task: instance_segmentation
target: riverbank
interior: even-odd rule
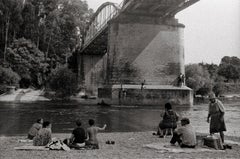
[[[19,89],[13,92],[9,93],[5,93],[1,95],[0,96],[0,101],[3,102],[27,102],[44,101],[49,101],[51,100],[45,97],[44,96],[44,90],[36,90],[32,89],[28,88],[30,89]]]
[[[14,159],[39,159],[46,158],[44,159],[57,158],[68,158],[72,159],[77,158],[88,158],[112,159],[116,158],[131,159],[148,158],[146,159],[157,158],[213,158],[240,158],[240,145],[233,145],[232,149],[228,149],[223,151],[218,150],[218,151],[212,149],[211,151],[187,152],[170,152],[159,149],[154,149],[145,147],[146,145],[154,143],[164,143],[165,145],[169,145],[168,143],[171,137],[163,138],[159,138],[151,134],[154,132],[148,132],[140,132],[118,133],[100,133],[98,137],[100,144],[100,150],[82,150],[60,151],[26,151],[14,150],[14,146],[15,147],[27,144],[25,143],[19,143],[18,140],[26,137],[21,136],[5,137],[0,137],[0,159],[7,159],[9,158]],[[56,137],[62,139],[66,138],[70,136],[70,134],[53,134],[53,137]],[[240,137],[234,137],[226,136],[226,140],[229,140],[240,143]],[[104,143],[108,140],[114,140],[116,144],[112,145]]]

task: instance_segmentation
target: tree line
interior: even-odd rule
[[[240,59],[237,57],[232,57],[226,56],[221,59],[220,65],[203,63],[195,64],[190,64],[185,67],[186,85],[191,88],[193,89],[195,95],[197,94],[202,95],[206,95],[211,91],[215,92],[217,96],[224,94],[227,91],[235,90],[236,85],[239,85],[240,79]]]
[[[27,87],[31,86],[38,88],[49,86],[56,91],[59,89],[62,94],[72,95],[76,89],[76,51],[81,47],[82,35],[84,35],[84,29],[90,20],[93,10],[89,9],[86,1],[80,0],[0,0],[0,93],[4,92],[7,85],[14,85],[22,87]],[[226,90],[226,86],[230,83],[239,83],[240,77],[240,59],[236,57],[232,57],[224,56],[219,65],[202,63],[196,64],[190,64],[186,66],[186,84],[194,90],[194,94],[199,94],[204,95],[213,90],[217,95],[221,95]],[[65,84],[61,82],[67,82]]]
[[[85,27],[89,21],[92,14],[93,14],[93,10],[88,8],[86,1],[78,0],[0,0],[0,77],[5,79],[0,81],[0,85],[12,85],[20,83],[21,87],[25,87],[32,86],[38,88],[45,86],[50,77],[51,73],[55,72],[54,69],[61,68],[69,63],[75,62],[69,60],[72,55],[77,49],[81,47],[81,40]]]

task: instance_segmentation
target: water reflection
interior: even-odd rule
[[[160,120],[160,115],[163,111],[163,106],[155,107],[121,107],[117,106],[113,107],[103,107],[91,105],[82,105],[76,102],[67,103],[57,102],[40,102],[36,103],[0,103],[0,135],[5,135],[26,134],[29,128],[37,118],[43,118],[52,122],[53,124],[53,133],[70,133],[75,126],[74,122],[76,118],[82,119],[84,128],[88,126],[87,120],[91,118],[97,120],[97,125],[102,126],[106,123],[108,126],[106,131],[111,132],[149,131],[155,130]],[[192,123],[198,132],[202,132],[207,133],[209,126],[206,121],[207,113],[207,105],[196,105],[191,108],[173,107],[182,117],[190,117]],[[228,132],[225,134],[230,135],[240,136],[240,134],[235,133],[240,131],[239,123],[240,119],[240,108],[238,103],[232,104],[225,105],[227,110],[225,116]]]

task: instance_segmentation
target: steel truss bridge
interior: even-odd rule
[[[86,29],[81,53],[88,54],[103,54],[107,52],[108,34],[108,30],[109,22],[117,18],[122,14],[153,16],[161,18],[173,17],[179,12],[190,6],[200,0],[124,0],[121,4],[117,4],[109,2],[103,3],[97,10],[92,17]]]

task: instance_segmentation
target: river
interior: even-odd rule
[[[46,102],[24,103],[4,103],[0,102],[0,136],[21,135],[26,134],[33,123],[39,118],[50,121],[52,124],[52,129],[53,133],[70,133],[75,126],[75,119],[80,118],[83,123],[83,127],[87,127],[88,120],[92,118],[96,120],[96,125],[101,126],[106,123],[107,125],[106,132],[122,132],[151,131],[155,130],[161,118],[160,114],[164,111],[163,106],[155,107],[149,107],[145,106],[143,107],[131,106],[123,107],[117,106],[107,107],[103,107],[95,105],[84,105],[77,102]],[[195,105],[190,108],[179,107],[175,105],[173,107],[181,117],[189,117],[193,126],[195,127],[197,132],[208,133],[209,125],[206,121],[208,107],[206,103],[199,105]],[[225,122],[226,120],[227,130],[226,135],[233,136],[240,136],[240,128],[239,124],[240,120],[240,103],[225,104],[226,109]]]

